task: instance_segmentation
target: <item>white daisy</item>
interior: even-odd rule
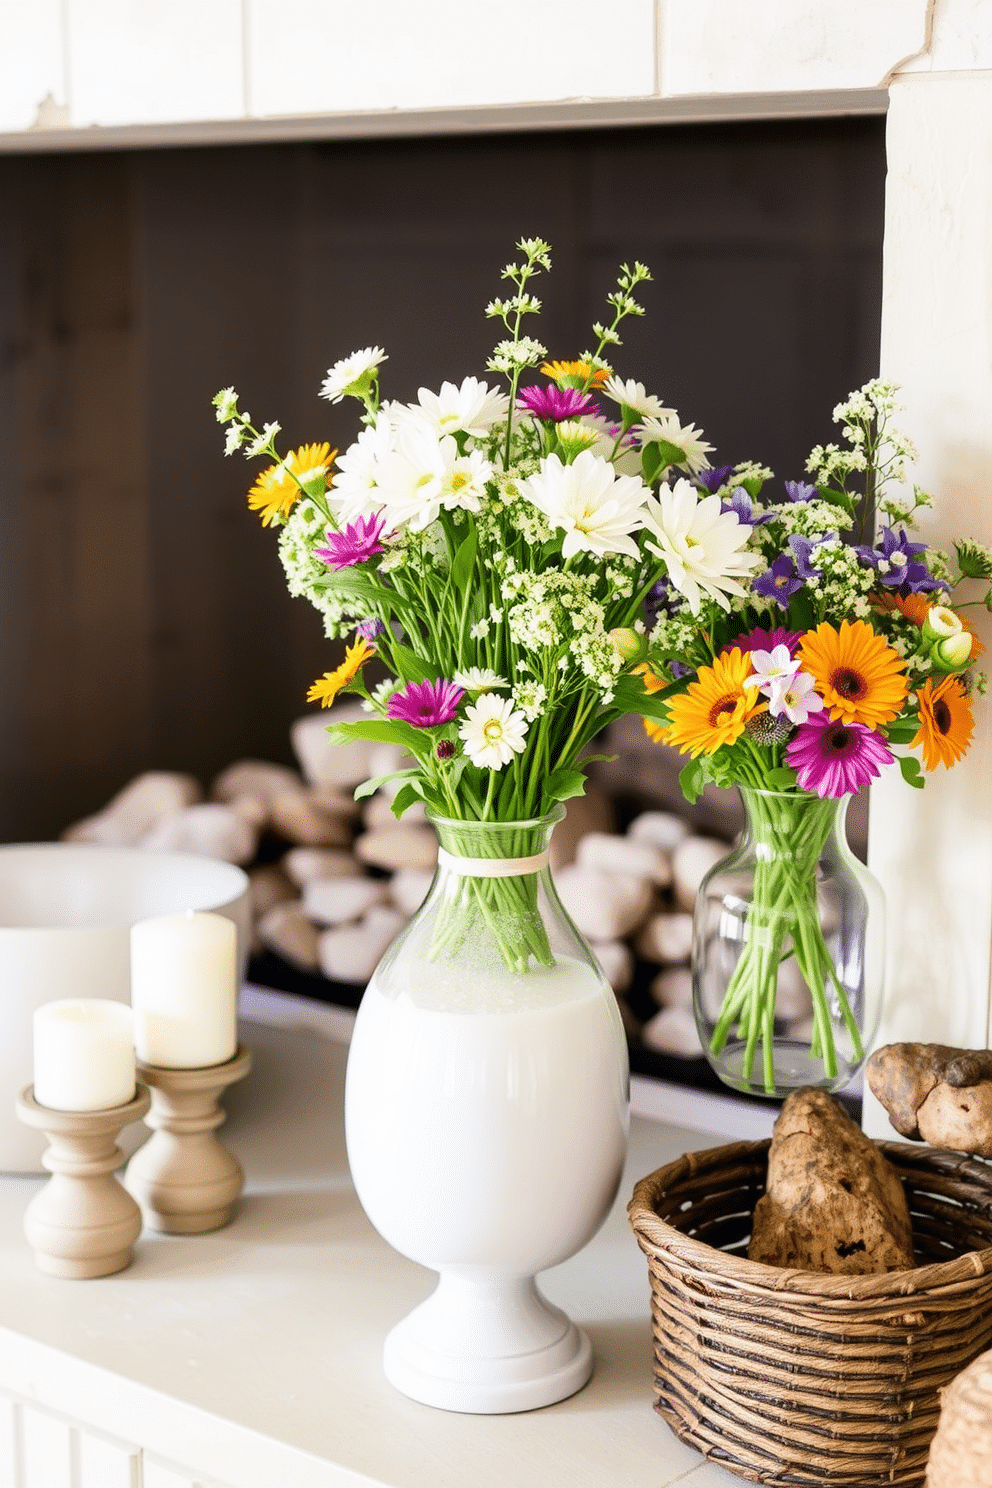
[[[337,460],[338,468],[332,480],[330,498],[339,522],[344,525],[377,512],[381,504],[375,493],[378,469],[395,447],[396,439],[395,432],[388,417],[380,411],[375,423],[364,428],[357,438]]]
[[[329,370],[321,388],[320,395],[333,403],[339,403],[345,395],[361,398],[368,392],[379,365],[388,358],[383,349],[377,346],[368,347],[336,362]]]
[[[505,417],[509,408],[509,397],[474,377],[466,377],[459,386],[447,381],[443,383],[438,394],[422,387],[418,393],[419,411],[439,436],[463,431],[475,438],[483,438],[495,424]]]
[[[739,522],[735,512],[722,513],[720,497],[713,495],[700,499],[689,480],[679,479],[673,488],[662,483],[657,498],[649,497],[644,506],[643,524],[652,536],[646,540],[646,548],[664,561],[670,582],[687,599],[693,615],[699,613],[702,592],[714,599],[724,610],[730,610],[726,594],[746,595],[738,580],[749,576],[753,569],[764,564],[761,555],[742,551],[753,529]]]
[[[467,692],[482,692],[488,689],[500,687],[509,687],[509,682],[489,668],[472,667],[466,670],[454,673],[453,681]]]
[[[378,507],[386,511],[390,527],[395,530],[405,525],[413,531],[421,531],[436,519],[440,511],[446,473],[445,459],[436,437],[425,425],[412,424],[400,433],[395,447],[376,468],[373,498]]]
[[[459,454],[457,443],[453,436],[447,435],[439,441],[444,468],[441,500],[446,509],[460,508],[473,512],[478,512],[487,493],[486,484],[493,476],[493,465],[476,449],[464,455]]]
[[[681,462],[693,473],[710,468],[707,454],[715,448],[703,439],[702,432],[693,425],[682,426],[676,414],[672,413],[664,417],[647,417],[640,427],[640,439],[642,446],[652,442],[666,442],[676,447],[682,455]]]
[[[557,455],[551,455],[542,460],[540,471],[522,483],[522,492],[547,518],[551,525],[566,531],[561,553],[566,560],[582,550],[601,555],[618,552],[638,557],[638,549],[630,533],[643,526],[642,507],[650,493],[638,477],[618,474],[610,463],[588,451],[582,451],[570,465],[563,465]]]
[[[658,419],[675,418],[675,410],[667,407],[656,397],[647,393],[643,383],[631,380],[623,380],[615,376],[610,376],[603,385],[603,392],[625,410],[629,409],[631,413],[644,418],[652,417]]]
[[[523,713],[515,710],[512,701],[490,692],[480,696],[475,704],[467,707],[464,720],[458,730],[471,763],[480,768],[499,770],[511,761],[514,754],[524,750],[527,730],[527,721]]]

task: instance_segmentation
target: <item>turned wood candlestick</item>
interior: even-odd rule
[[[55,1276],[80,1279],[108,1275],[127,1267],[142,1225],[138,1204],[112,1174],[124,1158],[114,1139],[124,1127],[142,1118],[150,1107],[150,1092],[139,1082],[131,1101],[112,1108],[82,1112],[57,1110],[37,1103],[31,1086],[24,1090],[15,1104],[21,1122],[46,1134],[50,1144],[41,1161],[53,1175],[27,1207],[23,1227],[39,1269]]]
[[[154,1134],[132,1158],[126,1171],[125,1183],[138,1202],[146,1224],[156,1231],[175,1234],[196,1234],[218,1229],[230,1222],[245,1179],[240,1163],[225,1149],[213,1133],[227,1119],[218,1099],[223,1089],[246,1076],[252,1063],[250,1050],[240,1047],[233,1058],[223,1064],[193,1069],[178,1069],[137,1063],[138,1075],[151,1089],[151,1109],[145,1121]]]

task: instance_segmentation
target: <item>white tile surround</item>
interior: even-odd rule
[[[17,151],[700,120],[887,111],[888,160],[881,372],[903,386],[905,423],[920,449],[919,479],[939,500],[927,529],[937,542],[961,532],[992,543],[992,0],[613,0],[468,0],[98,0],[0,0],[0,150]],[[989,1043],[992,946],[992,702],[979,707],[975,741],[967,761],[913,793],[894,775],[873,790],[870,855],[889,899],[891,984],[881,1037],[928,1038],[975,1046]],[[865,1124],[878,1135],[889,1128],[870,1100]],[[992,646],[988,616],[978,627]]]

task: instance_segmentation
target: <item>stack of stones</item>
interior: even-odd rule
[[[356,804],[354,786],[402,766],[395,747],[358,742],[332,748],[326,739],[327,714],[302,717],[292,726],[291,741],[299,769],[253,760],[236,761],[216,777],[207,793],[189,774],[154,772],[138,776],[99,813],[68,828],[63,840],[195,853],[241,864],[249,874],[254,905],[255,951],[271,951],[300,971],[350,985],[366,983],[384,950],[424,899],[436,865],[436,838],[421,809],[411,809],[397,822],[386,790]],[[616,994],[629,1033],[659,1052],[689,1058],[701,1055],[692,1009],[690,959],[693,903],[701,877],[728,849],[727,839],[694,833],[681,816],[666,810],[643,810],[619,833],[611,796],[593,784],[586,795],[568,803],[567,815],[552,838],[552,865],[559,894],[568,912],[593,947]],[[363,716],[353,704],[334,708],[336,721]],[[799,995],[788,1013],[798,1021],[809,1015]]]

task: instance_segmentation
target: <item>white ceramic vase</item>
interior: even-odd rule
[[[425,903],[379,964],[361,1003],[350,1050],[346,1086],[346,1129],[349,1159],[357,1193],[374,1227],[399,1252],[440,1273],[437,1290],[387,1335],[384,1370],[397,1389],[417,1400],[449,1410],[489,1413],[527,1410],[562,1399],[585,1385],[593,1366],[586,1335],[542,1296],[534,1276],[577,1252],[599,1228],[615,1197],[625,1157],[628,1122],[628,1068],[626,1042],[612,990],[555,894],[546,864],[548,840],[560,813],[538,822],[502,824],[435,821],[441,845],[439,869]]]

